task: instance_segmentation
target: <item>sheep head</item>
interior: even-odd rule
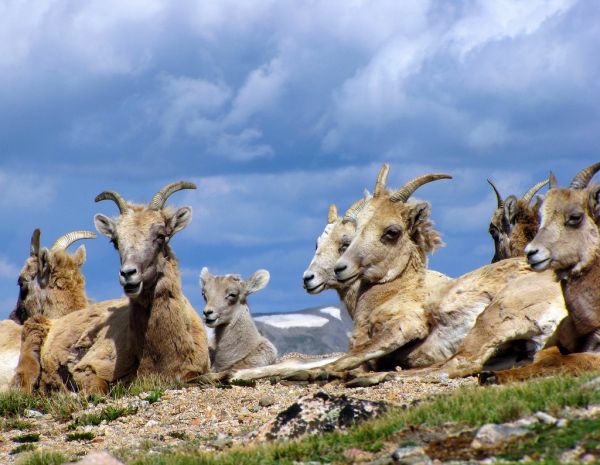
[[[96,197],[95,201],[113,200],[119,208],[120,214],[115,220],[101,214],[95,215],[95,224],[98,231],[110,238],[120,257],[119,281],[126,295],[131,298],[139,298],[144,289],[152,289],[156,284],[167,259],[174,259],[169,244],[170,239],[178,232],[188,225],[192,217],[191,206],[174,209],[163,206],[171,194],[183,189],[193,189],[197,187],[192,183],[180,181],[167,185],[156,194],[148,205],[136,205],[125,202],[119,194],[111,191],[103,192]]]
[[[203,311],[205,318],[206,325],[213,328],[219,326],[228,324],[234,321],[241,311],[248,311],[247,300],[248,295],[264,288],[268,284],[270,277],[269,272],[265,270],[258,270],[249,278],[245,281],[238,275],[234,275],[230,274],[222,276],[216,276],[211,274],[205,266],[201,271],[200,278],[200,283],[202,290],[202,295],[206,303],[205,307]]]
[[[97,234],[87,231],[74,231],[60,237],[50,249],[40,246],[40,229],[35,229],[31,239],[30,253],[18,277],[19,294],[16,306],[11,317],[21,323],[35,315],[42,315],[50,318],[54,318],[80,308],[85,304],[84,278],[81,270],[86,258],[85,246],[80,246],[73,254],[69,254],[66,249],[77,240],[95,238]]]
[[[550,179],[550,188],[541,207],[541,223],[538,233],[525,249],[528,261],[535,271],[542,271],[549,268],[553,269],[561,276],[578,274],[596,260],[600,249],[600,233],[598,227],[600,219],[600,185],[589,185],[594,174],[600,170],[600,162],[578,172],[568,188],[559,188],[555,177],[551,172]]]
[[[528,242],[532,240],[536,233],[539,223],[539,216],[538,211],[541,204],[540,198],[536,197],[535,201],[531,203],[532,199],[539,190],[549,182],[548,180],[541,181],[532,187],[519,199],[513,194],[503,200],[495,185],[488,178],[488,182],[496,194],[497,202],[497,207],[492,216],[489,227],[489,232],[494,241],[495,251],[492,263],[508,258],[524,255],[524,249]]]
[[[347,285],[359,278],[368,282],[386,282],[394,279],[400,275],[411,261],[417,258],[424,266],[426,262],[426,254],[434,250],[442,244],[439,234],[433,229],[430,217],[430,205],[426,202],[408,202],[409,197],[422,185],[440,179],[451,179],[447,174],[428,174],[412,180],[396,192],[381,192],[370,201],[368,211],[359,219],[355,236],[347,249],[337,262],[334,268],[337,279]]]

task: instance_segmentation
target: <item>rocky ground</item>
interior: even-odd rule
[[[258,382],[255,387],[232,386],[227,388],[213,387],[191,387],[166,391],[157,400],[147,393],[136,397],[107,401],[75,414],[75,419],[82,418],[77,427],[72,426],[74,422],[58,422],[49,415],[39,415],[35,412],[29,412],[31,428],[26,434],[39,434],[39,440],[33,443],[38,450],[46,449],[57,450],[72,456],[81,456],[95,450],[107,449],[119,457],[126,457],[136,451],[161,450],[175,446],[192,443],[196,449],[215,450],[237,443],[248,443],[264,425],[303,396],[321,391],[334,395],[345,395],[373,401],[382,401],[391,405],[406,406],[427,398],[452,391],[463,385],[476,384],[474,379],[454,380],[431,378],[421,379],[392,380],[369,388],[349,388],[333,383],[325,385],[272,384],[267,381]],[[15,464],[20,454],[15,454],[19,438],[25,432],[17,430],[0,432],[0,463]],[[105,420],[99,426],[85,425],[86,416],[97,414],[108,408],[116,409],[125,408],[125,414],[109,422]],[[67,435],[77,433],[76,438]]]

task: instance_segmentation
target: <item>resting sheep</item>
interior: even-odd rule
[[[206,267],[201,270],[200,279],[203,297],[206,303],[204,310],[206,325],[215,329],[215,342],[214,357],[212,365],[213,371],[223,371],[231,369],[238,369],[258,367],[274,363],[277,356],[277,351],[273,344],[259,333],[252,319],[247,302],[247,298],[250,294],[262,289],[266,286],[269,280],[269,273],[265,270],[257,270],[246,282],[238,275],[229,275],[219,276],[211,275]]]

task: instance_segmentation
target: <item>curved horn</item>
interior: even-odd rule
[[[586,188],[592,178],[600,169],[600,162],[592,165],[580,171],[573,179],[569,187],[572,189],[582,189]]]
[[[385,190],[389,171],[389,164],[385,163],[382,166],[378,174],[377,180],[374,189],[373,197],[377,197]]]
[[[539,190],[550,182],[550,181],[551,180],[547,179],[539,182],[532,187],[523,195],[522,200],[527,201],[525,202],[529,203],[533,197]]]
[[[176,192],[180,190],[187,189],[196,189],[196,184],[189,182],[183,181],[179,181],[170,184],[164,187],[154,195],[149,205],[149,209],[154,210],[158,210],[162,209],[165,203],[169,196]]]
[[[504,202],[499,192],[495,186],[491,181],[490,179],[487,179],[487,181],[493,189],[496,195],[497,201],[497,208],[504,208]]]
[[[51,247],[50,251],[64,250],[68,248],[71,244],[78,240],[85,239],[91,239],[96,238],[96,234],[90,231],[82,230],[78,230],[66,234],[57,239],[53,246]]]
[[[36,228],[33,232],[31,239],[30,248],[30,256],[34,257],[39,256],[40,246],[40,229]]]
[[[436,180],[445,179],[452,179],[451,175],[445,174],[426,174],[413,179],[405,184],[402,188],[398,189],[389,199],[393,202],[406,202],[415,191],[420,187],[425,184]]]
[[[357,201],[348,209],[344,215],[343,220],[344,223],[349,222],[356,224],[357,218],[358,213],[363,210],[366,205],[371,198],[371,197],[367,192],[364,198]]]
[[[551,171],[550,170],[549,179],[549,189],[554,189],[559,187],[557,180],[553,172]]]
[[[95,196],[95,202],[99,202],[105,200],[110,200],[114,201],[117,205],[121,215],[127,210],[127,203],[120,194],[114,191],[105,191]]]
[[[334,223],[338,218],[338,213],[337,208],[335,204],[331,204],[329,207],[328,214],[328,224]]]

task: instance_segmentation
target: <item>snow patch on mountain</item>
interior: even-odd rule
[[[339,320],[341,320],[341,312],[339,308],[335,307],[327,307],[319,310],[321,311],[319,312],[327,314]]]
[[[255,321],[261,322],[267,325],[279,328],[306,327],[321,327],[327,324],[330,320],[326,318],[308,314],[292,313],[288,314],[284,314],[270,315],[254,317]]]

